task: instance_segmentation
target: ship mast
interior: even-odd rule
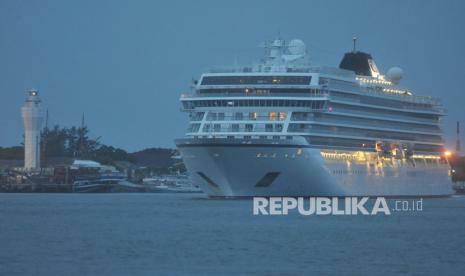
[[[461,122],[457,121],[456,126],[456,151],[458,154],[461,150],[460,137],[460,123]]]

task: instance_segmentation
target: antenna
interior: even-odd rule
[[[461,151],[460,136],[460,123],[461,122],[457,121],[456,126],[456,135],[457,133],[456,141],[456,151],[457,153]]]
[[[356,50],[356,45],[357,37],[355,36],[353,36],[352,40],[353,38],[353,51],[355,54]]]
[[[48,109],[47,107],[46,112],[45,125],[45,129],[48,130],[48,124],[49,116]]]
[[[81,123],[81,127],[79,130],[79,146],[78,151],[77,153],[79,158],[84,158],[84,156],[86,152],[86,147],[84,139],[85,137],[84,138],[85,132],[84,134],[85,128],[85,120],[84,113],[82,114]]]
[[[85,119],[84,112],[83,112],[81,120],[81,128],[84,128],[85,126]]]
[[[48,125],[49,117],[48,108],[46,109],[45,126],[42,133],[43,134],[43,138],[41,152],[42,150],[41,155],[42,160],[41,162],[46,165],[47,163],[46,156],[47,146],[49,131]]]

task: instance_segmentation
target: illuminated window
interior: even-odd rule
[[[281,121],[286,119],[286,113],[284,112],[279,112],[279,118]]]
[[[249,115],[249,119],[256,120],[258,116],[257,112],[250,112]]]
[[[277,117],[277,113],[275,112],[269,112],[269,120],[274,121],[275,121]]]

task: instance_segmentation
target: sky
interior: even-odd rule
[[[338,66],[343,54],[352,49],[352,36],[358,36],[358,49],[371,53],[382,73],[395,65],[405,70],[401,85],[410,89],[416,94],[440,97],[448,112],[443,124],[446,143],[450,148],[455,142],[455,121],[461,120],[465,134],[465,30],[465,1],[244,1],[240,0],[230,1],[141,1],[39,0],[35,1],[1,0],[0,5],[0,147],[19,145],[22,141],[23,129],[20,110],[25,98],[25,90],[39,88],[43,108],[49,110],[49,125],[79,126],[83,112],[92,137],[101,137],[101,142],[131,151],[152,147],[174,147],[174,139],[183,136],[187,126],[187,114],[180,111],[179,95],[188,91],[192,79],[197,79],[203,71],[215,66],[232,66],[236,59],[239,64],[248,64],[258,61],[262,55],[261,42],[279,36],[288,39],[301,38],[307,45],[312,65]]]

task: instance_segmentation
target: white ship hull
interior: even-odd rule
[[[180,139],[176,141],[179,150],[195,184],[199,185],[204,192],[210,196],[227,197],[274,196],[447,196],[452,194],[452,186],[448,176],[448,166],[444,164],[425,164],[390,166],[381,167],[357,164],[349,164],[345,161],[328,160],[322,157],[320,149],[310,148],[303,138],[290,141],[282,140],[275,141],[271,140],[265,141],[216,139]]]

